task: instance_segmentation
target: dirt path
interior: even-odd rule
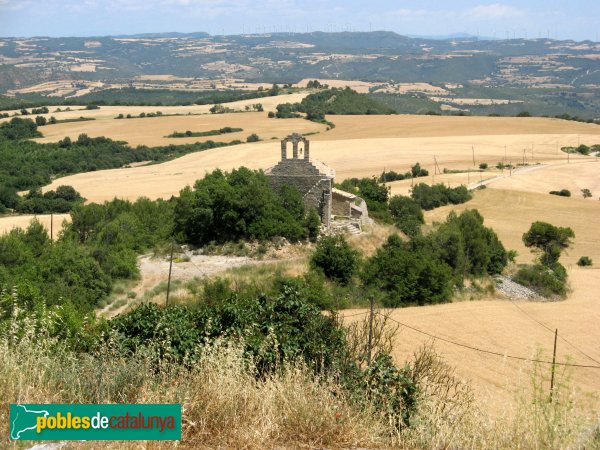
[[[195,255],[189,254],[190,261],[173,262],[171,277],[172,281],[178,280],[185,281],[214,275],[235,267],[239,267],[248,264],[258,264],[266,262],[245,257],[214,255]],[[138,282],[129,292],[134,292],[136,295],[134,299],[129,299],[123,304],[117,308],[113,307],[117,300],[98,311],[98,315],[111,318],[126,310],[135,300],[140,298],[149,290],[154,288],[160,283],[168,280],[169,266],[168,258],[161,257],[155,258],[149,255],[143,255],[138,258],[141,278]]]

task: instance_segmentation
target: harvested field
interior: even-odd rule
[[[131,146],[144,145],[150,146],[167,145],[177,145],[211,140],[221,142],[229,142],[235,140],[245,141],[250,134],[255,133],[262,139],[268,140],[273,137],[282,138],[295,131],[302,133],[317,132],[324,131],[327,126],[300,119],[279,120],[266,118],[267,112],[251,112],[246,113],[214,114],[183,116],[122,119],[115,120],[111,119],[65,123],[47,126],[40,128],[45,137],[36,139],[39,142],[55,142],[67,136],[75,140],[79,134],[85,133],[92,137],[104,136],[115,140],[128,142]],[[169,138],[165,137],[175,131],[184,132],[188,130],[195,132],[215,130],[226,126],[244,129],[240,132],[210,136],[182,138]]]
[[[559,334],[594,359],[600,362],[600,352],[597,343],[600,339],[597,323],[600,319],[600,311],[597,307],[597,298],[589,293],[596,291],[600,282],[600,269],[583,269],[575,267],[569,271],[571,284],[578,287],[565,301],[551,303],[517,301],[518,308],[508,300],[482,300],[400,309],[393,311],[392,318],[410,326],[440,337],[483,349],[526,358],[534,358],[538,350],[543,350],[542,359],[547,360],[552,358],[553,333],[535,322],[532,318],[542,323],[552,330],[559,328]],[[527,385],[532,369],[532,363],[481,353],[431,338],[401,326],[393,355],[400,361],[407,360],[420,345],[433,342],[438,351],[450,365],[455,366],[458,377],[471,382],[476,393],[477,403],[483,410],[496,415],[512,409],[515,403],[515,386]],[[600,379],[597,369],[583,368],[573,368],[571,372],[573,385],[587,394],[600,392]],[[557,361],[591,365],[598,365],[560,339],[557,348]],[[542,365],[545,369],[550,376],[550,365]],[[350,310],[347,314],[355,314],[359,310]]]
[[[34,218],[37,218],[44,227],[50,232],[50,227],[51,215],[20,215],[18,216],[10,216],[0,217],[0,235],[10,232],[14,228],[26,229]],[[55,238],[61,228],[64,220],[70,221],[70,214],[54,214],[53,221],[54,219],[54,234]]]
[[[52,106],[49,113],[41,116],[48,118],[53,115],[58,119],[79,118],[80,116],[101,119],[112,119],[120,114],[136,116],[143,112],[146,113],[160,111],[164,114],[200,114],[204,113],[208,114],[212,105],[167,106],[102,106],[98,109],[90,110],[85,110],[85,106],[68,106],[72,111],[63,111],[67,108],[63,106],[56,107]],[[250,106],[257,103],[261,103],[265,111],[265,121],[267,111],[274,111],[277,105],[281,103],[291,102],[292,103],[299,102],[309,93],[305,92],[303,93],[298,93],[230,102],[225,104],[229,108],[238,111],[243,111],[247,105]],[[3,111],[11,115],[19,110]],[[54,112],[57,108],[61,108],[62,112]],[[0,123],[11,119],[0,119]],[[44,132],[43,127],[40,131]]]
[[[562,162],[543,169],[534,173],[513,173],[513,177],[495,181],[493,187],[499,189],[505,189],[528,192],[535,192],[547,194],[553,190],[569,189],[573,198],[582,198],[581,189],[589,188],[593,195],[588,201],[596,200],[600,195],[600,158],[591,158],[586,161],[574,161],[570,163]]]
[[[577,134],[581,134],[581,143],[584,143],[584,135],[593,135],[600,140],[600,129],[598,125],[556,119],[532,117],[528,118],[468,116],[434,116],[412,115],[369,115],[363,116],[337,115],[327,117],[336,124],[336,128],[326,136],[326,140],[388,138],[467,136],[500,135],[574,135],[570,145],[575,145],[577,141]],[[523,145],[530,145],[530,141],[524,140]]]
[[[566,154],[556,148],[578,142],[592,144],[600,142],[600,126],[550,119],[526,118],[449,117],[411,116],[335,116],[336,129],[313,136],[312,156],[336,169],[338,180],[348,177],[379,175],[383,169],[405,172],[417,161],[433,175],[433,157],[436,156],[440,168],[467,170],[485,161],[492,166],[506,157],[506,161],[522,162],[525,148],[525,160],[528,164],[543,161],[565,162]],[[117,195],[133,199],[143,194],[153,198],[170,196],[216,167],[228,170],[241,165],[265,169],[276,163],[279,157],[279,142],[274,141],[255,144],[246,144],[226,149],[216,149],[190,155],[160,165],[75,175],[58,180],[54,184],[71,184],[91,201],[103,201]],[[199,117],[171,117],[138,119],[112,120],[105,126],[127,126],[128,122],[138,122],[136,139],[145,141],[144,133],[155,133],[145,127],[163,120],[168,124],[179,119],[191,120],[190,127],[182,126],[179,131],[191,128],[191,123]],[[261,118],[260,113],[207,116],[206,120],[214,120],[211,130],[220,126],[239,126],[245,129],[244,137],[252,132],[240,122],[232,123],[230,118]],[[264,118],[265,126],[293,127],[282,130],[277,136],[296,126],[322,127],[300,119],[275,120]],[[65,124],[65,129],[72,127],[99,127],[100,121]],[[163,136],[173,131],[173,126],[165,125],[165,132],[156,134]],[[571,155],[571,161],[585,160],[590,158]],[[232,140],[232,135],[222,135],[223,140]],[[367,135],[384,137],[366,139]],[[475,153],[475,165],[472,161],[473,148]],[[170,144],[174,139],[166,139]]]
[[[571,292],[566,300],[555,302],[538,302],[516,301],[517,307],[511,301],[495,298],[421,307],[413,307],[395,310],[391,315],[394,319],[428,333],[475,347],[527,358],[535,357],[537,350],[543,349],[542,359],[551,359],[553,340],[552,330],[558,328],[559,334],[596,361],[600,361],[600,330],[597,325],[600,318],[600,310],[597,304],[597,291],[600,284],[600,267],[580,268],[575,263],[581,255],[589,255],[594,261],[600,261],[600,240],[597,232],[600,227],[600,202],[573,198],[561,198],[542,194],[493,188],[493,182],[488,189],[477,192],[473,200],[462,205],[442,207],[425,213],[427,222],[443,221],[451,210],[479,209],[485,219],[485,223],[496,231],[506,247],[518,250],[517,262],[530,262],[536,256],[522,244],[521,237],[533,221],[542,220],[556,225],[572,227],[576,236],[571,247],[564,252],[560,259],[569,272]],[[532,368],[531,363],[491,355],[471,350],[435,339],[434,344],[447,362],[454,366],[459,377],[472,382],[479,405],[485,410],[498,414],[513,407],[515,386],[527,384]],[[432,338],[401,326],[394,355],[401,361],[407,360],[418,346],[431,342]],[[571,373],[575,388],[588,394],[600,392],[600,377],[596,368],[572,368]],[[557,360],[586,365],[599,365],[559,338]],[[547,370],[550,374],[550,365],[542,365]],[[544,171],[540,170],[534,176],[541,176]],[[547,325],[549,330],[534,321]]]

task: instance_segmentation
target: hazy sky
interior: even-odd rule
[[[598,40],[600,31],[600,0],[507,0],[496,2],[488,2],[481,0],[455,0],[451,1],[321,0],[0,0],[0,36],[91,36],[173,31],[182,32],[204,31],[214,34],[231,34],[282,31],[297,31],[388,30],[411,35],[443,35],[462,33],[503,38],[510,37],[545,37],[581,40],[587,39]]]

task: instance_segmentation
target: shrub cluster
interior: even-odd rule
[[[54,191],[48,191],[42,194],[40,189],[31,190],[24,198],[19,200],[14,206],[15,211],[22,213],[36,214],[57,213],[65,213],[71,211],[75,205],[82,203],[85,199],[71,186],[61,185]]]
[[[570,146],[562,147],[561,150],[566,153],[579,154],[587,156],[593,153],[600,152],[600,144],[596,144],[591,146],[589,146],[582,144],[576,147]]]
[[[137,255],[168,239],[172,234],[172,206],[169,202],[140,199],[134,203],[118,200],[103,204],[76,205],[71,213],[72,223],[63,225],[64,229],[55,242],[51,243],[46,231],[40,223],[34,220],[26,230],[16,229],[0,237],[0,289],[25,284],[31,288],[33,292],[44,293],[50,304],[72,304],[78,311],[89,312],[107,296],[116,280],[133,278],[138,275]],[[69,189],[60,189],[56,192],[73,192]]]
[[[549,192],[549,194],[560,196],[569,197],[571,196],[571,192],[567,189],[562,189],[559,191],[554,190]]]
[[[517,282],[530,287],[537,291],[541,295],[547,297],[554,295],[565,296],[567,291],[567,271],[558,261],[563,249],[569,247],[571,239],[575,237],[574,232],[569,227],[557,227],[545,222],[538,221],[533,223],[530,228],[523,236],[523,242],[528,247],[533,247],[542,252],[537,264],[526,266],[522,266],[513,278]]]
[[[37,129],[37,124],[29,119],[23,119],[18,117],[14,117],[8,122],[0,123],[0,136],[12,140],[19,140],[33,138],[42,136],[40,132]]]
[[[325,115],[348,114],[354,115],[361,114],[394,114],[395,111],[382,103],[364,94],[360,94],[349,88],[342,89],[334,88],[330,89],[324,89],[307,96],[299,103],[288,103],[278,105],[275,117],[280,118],[286,118],[301,117],[299,113],[305,113],[308,120],[319,122],[325,122]]]
[[[243,128],[223,127],[223,128],[212,130],[200,132],[193,132],[189,130],[183,132],[179,132],[175,131],[171,134],[165,137],[172,138],[200,137],[219,135],[243,131]]]
[[[411,197],[425,210],[429,210],[449,204],[460,204],[470,200],[472,195],[465,186],[459,186],[455,188],[450,188],[442,184],[438,184],[431,186],[423,183],[419,183],[412,188]]]
[[[398,173],[394,171],[384,171],[378,180],[381,182],[388,182],[401,180],[428,176],[429,172],[425,169],[421,168],[420,164],[418,162],[412,166],[410,172],[402,173]]]
[[[311,258],[311,267],[321,272],[328,278],[343,284],[348,284],[359,268],[359,253],[350,247],[346,240],[341,236],[324,236],[319,241],[314,253]]]
[[[385,245],[377,251],[376,255],[369,259],[361,276],[364,283],[369,287],[382,293],[382,300],[386,306],[396,307],[411,304],[436,303],[446,301],[450,298],[454,286],[462,286],[466,275],[478,276],[501,273],[507,263],[507,253],[494,231],[483,225],[483,217],[475,210],[468,210],[459,215],[451,212],[445,223],[441,224],[438,229],[424,237],[416,237],[410,243],[403,242],[398,236],[391,236]]]
[[[285,237],[294,241],[306,238],[315,238],[319,228],[315,228],[314,215],[306,212],[303,201],[297,190],[285,185],[279,193],[271,189],[267,177],[262,173],[242,167],[229,173],[216,170],[196,182],[193,188],[188,187],[182,190],[175,206],[175,230],[184,241],[197,245],[205,245],[213,241],[219,242],[234,241],[241,239],[266,239],[277,236]]]
[[[410,237],[415,237],[421,234],[421,227],[425,222],[422,210],[419,204],[410,197],[397,195],[391,198],[389,202],[389,207],[390,213],[394,220],[394,224],[405,234]]]

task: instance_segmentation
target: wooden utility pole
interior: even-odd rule
[[[50,228],[50,234],[51,244],[53,241],[53,213],[51,213]]]
[[[174,242],[173,240],[171,244],[170,255],[170,262],[169,267],[168,282],[167,287],[166,302],[166,306],[168,306],[169,302],[170,292],[171,278],[172,272],[173,256],[174,246]]]
[[[372,353],[372,349],[373,327],[374,305],[374,298],[372,294],[370,297],[370,306],[369,325],[368,334],[367,363],[370,368],[371,363]]]
[[[554,386],[555,370],[556,353],[557,345],[557,339],[558,329],[556,329],[555,332],[554,342],[553,355],[551,373],[550,395],[550,401],[554,400],[553,399]]]

